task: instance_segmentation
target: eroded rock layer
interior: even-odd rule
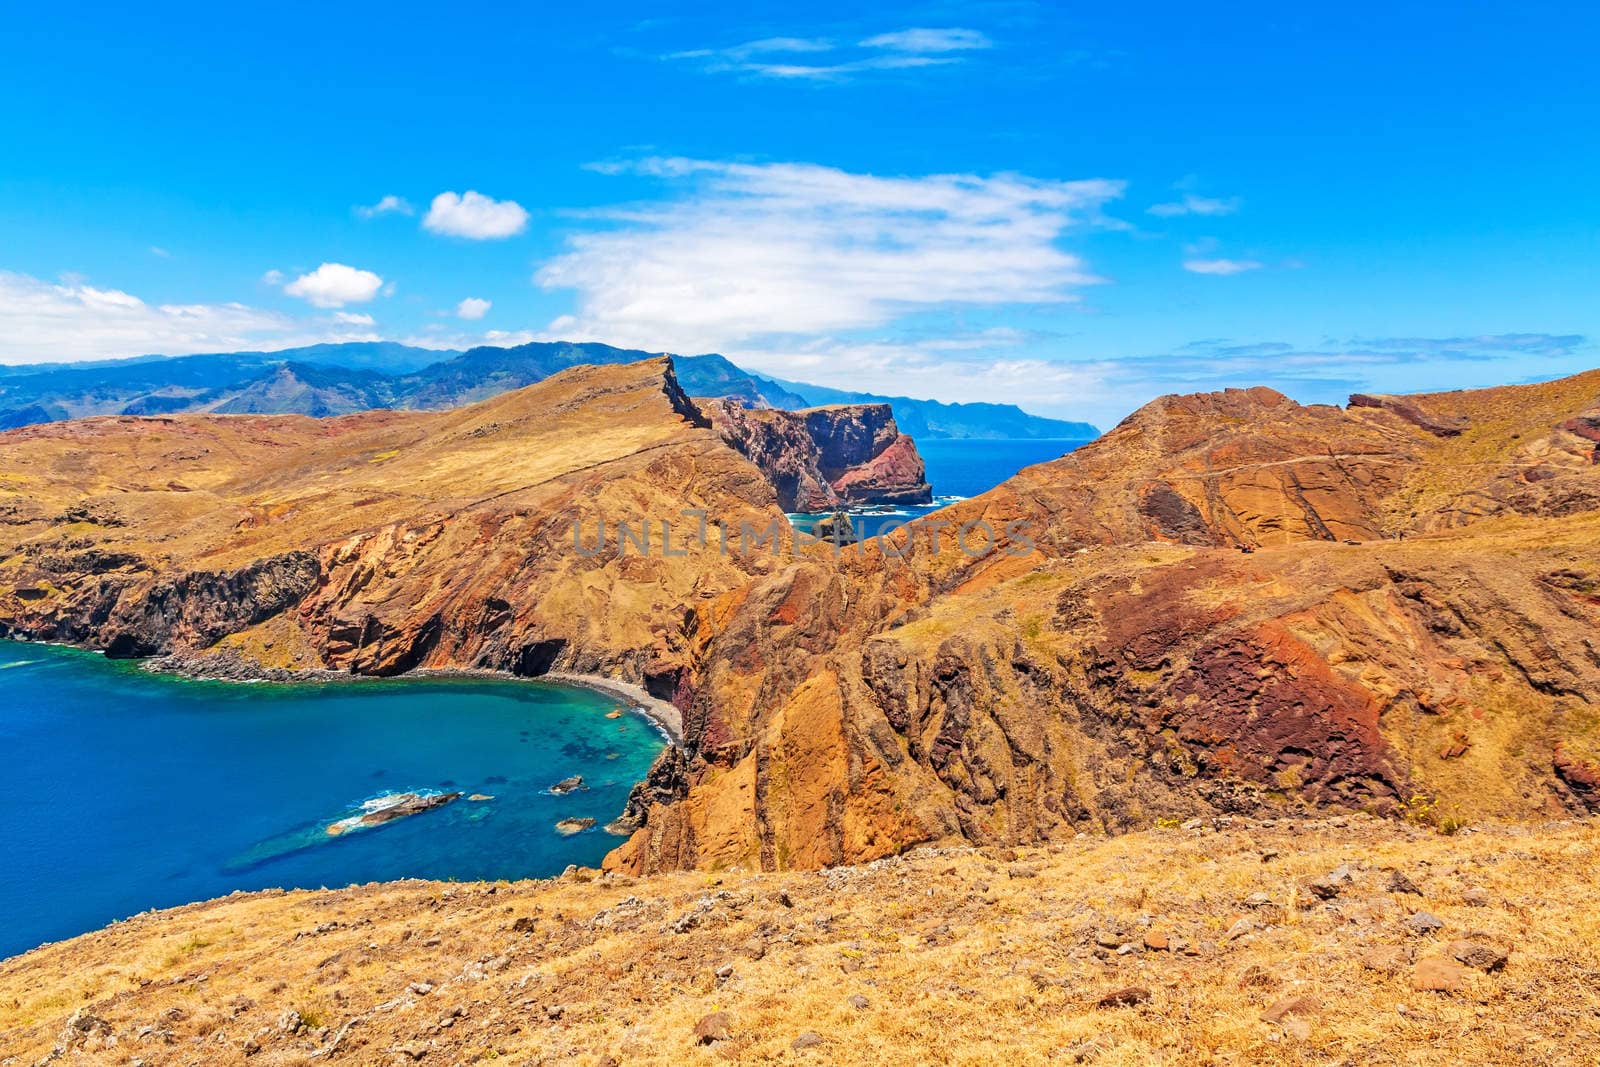
[[[753,862],[769,867],[821,865],[893,852],[911,842],[958,836],[981,843],[1045,841],[1084,830],[1118,830],[1200,810],[1298,809],[1327,804],[1440,819],[1542,816],[1595,809],[1600,729],[1600,481],[1584,419],[1600,394],[1600,371],[1545,385],[1408,397],[1403,405],[1301,406],[1268,389],[1159,399],[1092,444],[913,525],[887,553],[872,543],[763,576],[714,604],[697,648],[689,750],[676,758],[676,782],[653,782],[644,827],[611,861],[627,870]],[[962,528],[993,530],[999,549],[970,556],[955,541]]]
[[[924,465],[911,437],[900,433],[888,404],[835,405],[795,411],[747,408],[735,398],[698,401],[728,443],[758,466],[774,485],[781,506],[791,512],[817,512],[845,505],[896,504],[926,504],[933,500]]]
[[[211,671],[326,668],[375,675],[446,666],[597,673],[640,684],[681,709],[684,735],[635,792],[622,824],[639,827],[609,863],[631,871],[734,863],[780,869],[868,859],[931,840],[1029,843],[1207,812],[1353,807],[1430,819],[1538,818],[1600,806],[1600,464],[1594,462],[1600,371],[1541,385],[1303,407],[1266,388],[1159,399],[1100,440],[900,531],[890,543],[793,551],[781,530],[780,495],[901,484],[918,471],[892,422],[844,408],[789,415],[720,408],[716,428],[680,390],[665,359],[626,366],[574,369],[536,386],[445,413],[376,412],[323,420],[283,416],[100,418],[0,434],[0,622],[8,633],[84,643],[124,656],[163,653]],[[752,551],[725,550],[715,531],[747,525],[775,533]],[[708,515],[704,538],[684,514]]]

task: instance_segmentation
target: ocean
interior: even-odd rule
[[[870,536],[891,525],[919,518],[951,503],[980,494],[1004,481],[1025,467],[1055,459],[1085,444],[1088,440],[1046,439],[990,440],[919,440],[917,447],[925,462],[927,478],[935,493],[934,501],[928,505],[900,505],[852,509],[852,527],[863,536]],[[803,513],[789,516],[796,528],[810,531],[825,513]]]
[[[621,839],[603,831],[665,743],[653,724],[631,711],[613,720],[606,715],[626,703],[591,690],[527,680],[417,678],[286,685],[197,681],[152,674],[131,663],[67,648],[0,641],[0,746],[11,769],[0,814],[0,958],[151,908],[181,904],[244,889],[336,886],[397,878],[510,879],[555,875],[569,864],[596,865]],[[327,825],[361,815],[394,793],[462,792],[452,803],[374,827],[329,836]],[[593,818],[594,828],[565,837],[554,826],[565,818]],[[548,787],[572,775],[582,775],[587,788],[557,797]]]
[[[596,865],[620,839],[604,832],[665,742],[654,726],[632,711],[609,718],[626,703],[590,690],[527,680],[417,678],[295,684],[206,682],[152,674],[133,664],[74,649],[0,641],[0,746],[12,769],[0,816],[0,958],[145,910],[173,906],[245,889],[337,886],[410,877],[473,880],[550,876],[571,864]],[[984,491],[1028,465],[1059,457],[1082,441],[929,441],[919,445],[939,499],[931,506],[871,509],[855,516],[867,532]],[[377,826],[329,835],[328,825],[351,822],[399,793],[428,794],[461,791],[454,802]],[[549,787],[572,774],[584,777],[586,789],[558,796]],[[566,818],[593,819],[596,826],[566,837],[555,829]]]

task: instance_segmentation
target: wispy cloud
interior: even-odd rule
[[[770,37],[721,48],[701,48],[670,53],[663,59],[696,62],[707,72],[740,74],[774,79],[820,83],[843,82],[869,72],[898,71],[955,64],[964,60],[962,54],[992,48],[995,43],[981,30],[958,28],[914,28],[878,34],[850,44],[823,37]]]
[[[984,33],[975,29],[959,28],[932,29],[928,28],[912,28],[904,30],[876,35],[860,42],[861,47],[887,49],[902,52],[924,54],[987,49],[993,47],[994,42]]]
[[[1072,302],[1078,289],[1099,280],[1081,259],[1058,246],[1065,233],[1101,222],[1103,207],[1123,193],[1122,181],[1048,181],[1013,175],[870,176],[811,164],[747,164],[652,158],[630,168],[666,179],[679,194],[663,203],[620,207],[594,216],[595,230],[571,238],[569,250],[538,270],[535,281],[544,288],[576,290],[578,311],[549,325],[550,334],[685,351],[706,351],[791,335],[808,335],[881,326],[907,315],[954,309]]]
[[[1168,351],[1075,363],[1091,381],[1066,410],[1078,410],[1106,425],[1158,395],[1264,385],[1275,388],[1304,403],[1344,404],[1353,392],[1411,392],[1455,388],[1472,388],[1568,375],[1595,364],[1596,344],[1580,334],[1514,333],[1459,337],[1325,338],[1313,345],[1281,340],[1204,339]]]
[[[44,363],[153,354],[182,354],[298,345],[326,341],[371,339],[370,323],[357,324],[325,318],[299,318],[238,303],[150,303],[124,290],[92,286],[79,278],[53,283],[19,273],[0,271],[0,363]]]
[[[1183,261],[1183,268],[1192,273],[1205,275],[1228,276],[1260,269],[1265,265],[1259,261],[1247,259],[1212,258],[1191,258]]]
[[[415,208],[404,198],[391,194],[382,197],[377,203],[370,205],[359,205],[353,209],[356,215],[364,219],[369,219],[388,214],[396,214],[406,216],[413,216]]]
[[[1232,214],[1238,210],[1242,203],[1239,197],[1223,198],[1205,197],[1193,194],[1186,194],[1176,201],[1158,203],[1149,207],[1147,213],[1160,217],[1176,217],[1188,215],[1217,216]]]

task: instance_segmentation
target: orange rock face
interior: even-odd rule
[[[697,643],[692,743],[669,801],[651,806],[643,828],[610,862],[630,870],[737,860],[769,867],[884,855],[917,841],[957,837],[984,843],[1027,843],[1202,813],[1338,805],[1427,820],[1538,817],[1593,808],[1600,726],[1600,488],[1580,413],[1595,408],[1600,372],[1553,383],[1340,408],[1301,406],[1264,388],[1158,400],[1098,441],[912,526],[887,553],[870,544],[836,562],[819,556],[763,578],[725,600]],[[1002,549],[974,559],[954,549],[953,531],[978,519],[1003,532]],[[746,817],[723,833],[732,782]],[[843,708],[842,722],[816,725],[816,708]],[[816,791],[826,784],[829,817],[818,826]],[[933,523],[947,522],[941,551],[930,549]]]
[[[424,666],[586,671],[643,685],[680,708],[685,735],[636,790],[625,817],[638,829],[608,862],[632,872],[690,866],[809,867],[882,856],[924,841],[1033,842],[1205,813],[1357,807],[1418,819],[1537,818],[1600,807],[1600,477],[1589,420],[1600,404],[1600,372],[1540,385],[1304,407],[1266,388],[1158,399],[1096,442],[901,530],[889,542],[791,551],[778,506],[780,465],[751,463],[679,390],[665,359],[622,367],[578,368],[532,387],[446,413],[375,412],[326,420],[272,416],[89,419],[0,434],[0,624],[7,633],[81,642],[124,655],[174,654],[184,666],[225,672],[321,668],[384,675]],[[914,474],[897,432],[866,418],[838,436],[867,443],[866,483]],[[779,530],[765,549],[722,551],[717,524]],[[814,486],[837,491],[844,446],[815,460]]]

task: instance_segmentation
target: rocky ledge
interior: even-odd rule
[[[698,401],[724,439],[761,469],[777,490],[779,503],[786,511],[817,512],[845,505],[926,504],[933,499],[924,464],[911,437],[900,432],[888,404],[835,405],[795,411],[747,408],[735,397]]]

